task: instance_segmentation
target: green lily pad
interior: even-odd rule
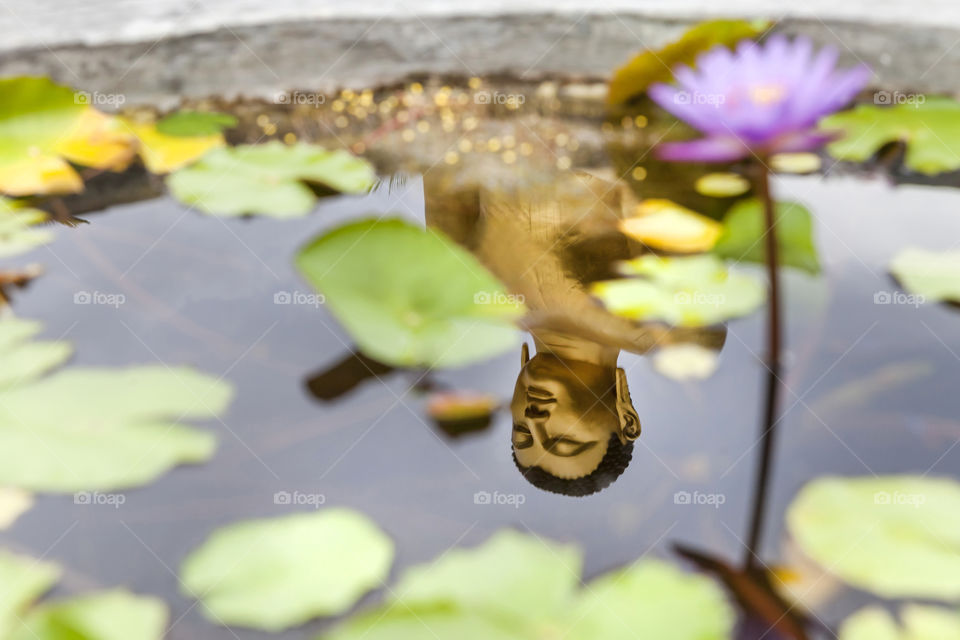
[[[730,272],[717,257],[710,255],[670,258],[651,255],[645,255],[622,265],[624,273],[646,277],[611,280],[594,283],[591,290],[612,313],[637,320],[659,320],[676,326],[705,326],[750,313],[763,303],[765,296],[764,286],[752,277]]]
[[[615,70],[609,86],[608,104],[613,105],[621,104],[642,93],[654,82],[670,82],[673,78],[672,70],[679,64],[693,65],[700,54],[719,45],[732,47],[742,40],[756,37],[768,28],[769,24],[765,21],[713,20],[698,24],[687,31],[678,39],[657,50],[644,50],[623,66]]]
[[[839,632],[839,640],[960,640],[960,613],[935,607],[911,604],[904,607],[901,612],[902,628],[889,612],[879,606],[871,606],[860,610],[844,621]]]
[[[852,478],[826,477],[815,480],[803,488],[788,510],[787,525],[798,546],[813,560],[845,582],[886,598],[903,598],[910,597],[955,600],[960,598],[960,484],[953,480],[904,475]]]
[[[733,260],[766,263],[766,248],[765,241],[766,225],[762,202],[758,199],[750,198],[736,203],[725,216],[723,222],[723,232],[712,250],[719,256]],[[820,265],[813,237],[813,217],[806,208],[796,202],[777,202],[775,206],[776,214],[776,231],[781,265],[794,267],[813,274],[819,273]]]
[[[573,640],[630,640],[634,638],[669,638],[673,640],[725,640],[732,637],[736,616],[719,585],[703,575],[685,573],[670,565],[656,560],[644,560],[627,568],[611,572],[591,582],[584,591],[577,606],[573,607],[569,615],[573,622],[568,634],[563,635]]]
[[[550,616],[563,609],[577,589],[582,563],[582,554],[578,549],[505,529],[491,537],[486,543],[474,549],[452,549],[437,561],[409,569],[391,591],[392,599],[398,604],[410,607],[437,605],[486,614],[515,626],[542,615]]]
[[[24,206],[20,202],[0,196],[0,258],[18,255],[52,241],[52,234],[46,230],[39,229],[34,226],[47,220],[47,214],[40,210]]]
[[[284,517],[241,522],[219,529],[184,561],[181,573],[184,594],[200,599],[207,617],[219,623],[275,631],[297,626],[315,617],[339,615],[349,609],[365,593],[377,587],[387,578],[394,555],[392,540],[364,515],[345,509],[328,509],[314,513],[300,513]]]
[[[163,134],[178,137],[190,137],[216,135],[220,133],[225,129],[237,126],[238,120],[234,116],[224,113],[185,110],[173,113],[163,118],[156,123],[156,130]]]
[[[316,239],[298,253],[296,264],[307,280],[325,296],[326,303],[366,355],[385,363],[397,366],[453,367],[488,358],[517,345],[517,331],[510,324],[524,313],[523,303],[507,293],[502,285],[468,252],[437,231],[423,229],[398,219],[360,221],[342,226]]]
[[[859,105],[854,109],[829,116],[821,121],[821,128],[828,131],[838,130],[844,134],[842,138],[828,145],[827,151],[837,159],[859,162],[867,161],[886,143],[898,141],[906,143],[905,165],[912,170],[929,175],[960,169],[960,102],[944,97],[927,97],[923,103],[910,102],[890,107],[871,105]]]
[[[430,638],[465,640],[532,640],[527,630],[512,628],[487,617],[473,613],[441,607],[420,608],[394,604],[352,618],[329,633],[322,636],[323,640],[422,640]]]
[[[286,145],[277,140],[265,144],[213,149],[194,164],[176,171],[167,178],[167,184],[172,194],[183,203],[211,214],[230,216],[261,214],[279,218],[304,216],[312,210],[318,197],[308,184],[322,185],[339,192],[356,194],[368,191],[375,183],[375,172],[369,163],[345,151],[331,150],[305,143]]]
[[[41,604],[30,611],[12,634],[4,640],[160,640],[164,635],[168,617],[166,605],[156,598],[133,595],[121,590],[114,590],[76,597],[64,601]]]
[[[3,401],[0,405],[0,484],[38,491],[67,492],[126,488],[146,483],[178,464],[204,461],[212,455],[216,443],[213,435],[178,424],[185,418],[210,418],[224,411],[232,394],[229,385],[187,368],[149,366],[124,369],[70,368],[41,379],[42,374],[62,363],[71,353],[70,345],[60,342],[29,342],[40,327],[35,323],[8,318],[0,320],[0,353],[6,365],[0,377]]]
[[[0,108],[0,165],[27,157],[30,149],[49,150],[54,148],[62,135],[70,129],[88,106],[78,98],[79,94],[69,87],[58,85],[46,77],[25,77],[0,78],[0,93],[3,97]]]
[[[56,565],[39,561],[0,550],[0,638],[6,638],[30,605],[52,587],[59,580],[60,570]]]
[[[934,251],[911,247],[901,250],[894,258],[890,265],[890,271],[908,292],[922,296],[927,300],[960,302],[960,251]]]

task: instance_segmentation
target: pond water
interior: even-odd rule
[[[328,197],[311,216],[299,220],[221,219],[192,212],[166,196],[107,208],[76,229],[57,228],[55,242],[21,261],[43,261],[47,274],[13,297],[16,314],[44,322],[46,337],[68,339],[77,347],[73,363],[85,365],[189,364],[231,382],[237,395],[227,414],[207,425],[221,443],[209,464],[178,468],[147,487],[126,492],[122,506],[77,505],[71,497],[42,497],[13,530],[0,535],[5,546],[61,562],[68,570],[56,593],[119,585],[161,597],[172,606],[172,639],[262,638],[266,634],[211,626],[191,599],[179,594],[176,574],[184,556],[217,527],[237,520],[309,509],[309,505],[278,504],[275,495],[284,491],[303,500],[352,507],[374,518],[397,542],[396,569],[435,558],[452,546],[477,544],[498,528],[515,527],[557,540],[578,542],[586,550],[586,577],[648,554],[673,557],[676,542],[737,562],[744,556],[759,450],[757,438],[765,378],[763,313],[727,323],[718,371],[706,381],[679,383],[656,373],[648,356],[623,349],[618,356],[643,428],[627,470],[605,490],[580,499],[546,492],[527,483],[512,461],[509,403],[520,367],[520,350],[471,367],[430,373],[432,385],[493,394],[503,402],[487,428],[454,439],[429,421],[419,372],[380,372],[334,398],[319,399],[308,382],[351,354],[350,338],[325,308],[306,297],[314,293],[293,269],[292,256],[308,239],[349,219],[390,214],[423,224],[464,229],[471,244],[469,207],[438,210],[432,205],[466,193],[446,180],[491,175],[452,163],[441,180],[418,161],[410,178],[383,185],[367,197]],[[784,279],[787,323],[783,410],[761,556],[772,563],[783,556],[783,509],[807,480],[822,474],[922,473],[960,475],[960,397],[955,390],[960,367],[960,311],[947,305],[882,304],[884,293],[899,291],[886,272],[895,251],[911,243],[933,249],[951,248],[960,234],[960,192],[935,186],[892,186],[882,178],[819,176],[776,178],[775,195],[804,202],[816,217],[816,238],[824,268],[819,278],[788,271]],[[610,270],[611,253],[598,250],[546,263],[534,287],[554,270],[556,278],[576,282]],[[537,153],[506,168],[523,185],[536,172],[538,188],[565,194],[573,178],[565,161],[541,173]],[[495,270],[510,270],[536,240],[520,234],[491,251],[475,250]],[[821,618],[834,624],[860,600],[849,593],[826,603]],[[82,293],[123,294],[124,304],[74,304],[75,296]],[[721,504],[684,504],[677,492],[719,495]],[[571,168],[609,166],[595,147]],[[590,129],[597,136],[596,120],[570,118],[568,127]],[[492,189],[524,206],[526,191],[500,191],[500,181]],[[544,304],[557,316],[578,316],[550,300]],[[300,629],[268,637],[302,638],[311,634]],[[499,504],[476,499],[483,492],[503,498]]]

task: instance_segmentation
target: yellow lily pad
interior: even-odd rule
[[[147,169],[152,173],[165,174],[186,166],[199,159],[211,149],[224,146],[226,141],[221,133],[189,137],[158,132],[156,123],[142,123],[126,120],[126,124],[140,142],[139,153]]]
[[[740,174],[725,172],[723,173],[712,173],[702,176],[696,180],[694,187],[697,192],[703,195],[720,198],[738,196],[747,192],[750,188],[750,182]]]
[[[710,250],[718,240],[722,232],[722,224],[668,200],[662,199],[651,199],[641,202],[636,209],[636,216],[621,221],[620,228],[623,233],[651,248],[664,251],[679,253],[696,253]]]
[[[779,173],[805,174],[817,172],[821,168],[822,164],[821,158],[817,155],[813,153],[783,153],[774,155],[770,159],[770,165],[773,170]]]

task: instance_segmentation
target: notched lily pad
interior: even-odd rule
[[[625,274],[643,276],[596,282],[590,290],[612,313],[636,320],[657,320],[678,326],[705,326],[750,313],[763,303],[765,296],[764,286],[752,277],[728,271],[721,260],[711,255],[669,258],[647,255],[623,264],[622,269]]]
[[[302,624],[315,617],[341,615],[367,592],[379,586],[388,575],[394,554],[392,541],[372,522],[362,514],[345,509],[328,509],[323,511],[236,523],[217,530],[182,565],[181,578],[184,594],[201,600],[206,615],[214,622],[271,631],[278,631]]]
[[[838,130],[844,136],[827,147],[828,152],[838,159],[859,162],[866,162],[884,145],[891,142],[902,142],[906,144],[905,166],[911,170],[928,175],[960,169],[960,102],[944,97],[927,97],[923,103],[911,102],[889,107],[862,104],[851,110],[832,115],[821,121],[821,128],[828,131]]]
[[[299,252],[295,263],[307,280],[325,296],[326,303],[366,355],[384,363],[405,367],[454,367],[489,358],[518,344],[517,331],[511,324],[525,311],[522,302],[511,294],[468,252],[437,231],[421,228],[398,219],[360,221],[342,226],[316,239]]]
[[[904,289],[910,293],[922,296],[926,300],[960,302],[960,251],[934,251],[911,247],[902,250],[896,255],[890,265],[890,270]]]
[[[369,163],[342,150],[329,150],[307,143],[285,145],[277,140],[265,144],[213,149],[194,164],[179,170],[168,177],[167,184],[172,194],[183,203],[211,214],[226,216],[257,214],[279,217],[299,217],[311,212],[318,198],[309,185],[321,185],[340,192],[353,194],[366,193],[375,183],[375,172]]]
[[[712,250],[718,255],[735,261],[749,261],[763,264],[766,260],[766,246],[765,241],[766,225],[763,207],[759,199],[751,198],[737,202],[725,216],[723,222],[723,233]],[[789,266],[814,274],[820,273],[820,265],[817,251],[813,238],[813,217],[806,208],[796,202],[777,202],[775,206],[776,228],[779,250],[779,264]]]
[[[804,487],[789,507],[786,523],[795,541],[807,556],[849,584],[887,598],[922,598],[955,600],[960,598],[960,484],[951,479],[901,475],[875,477],[826,477],[815,480]]]

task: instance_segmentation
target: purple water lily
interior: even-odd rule
[[[725,162],[739,159],[755,154],[763,157],[773,153],[806,151],[817,148],[832,139],[833,135],[814,129],[818,119],[844,106],[865,86],[872,72],[864,65],[844,70],[836,69],[837,50],[827,46],[814,55],[810,39],[799,37],[792,42],[778,33],[762,45],[750,40],[740,41],[735,53],[721,46],[699,56],[695,71],[683,64],[673,71],[679,85],[654,84],[647,93],[660,106],[706,135],[696,140],[662,144],[656,151],[662,160],[677,161]]]

